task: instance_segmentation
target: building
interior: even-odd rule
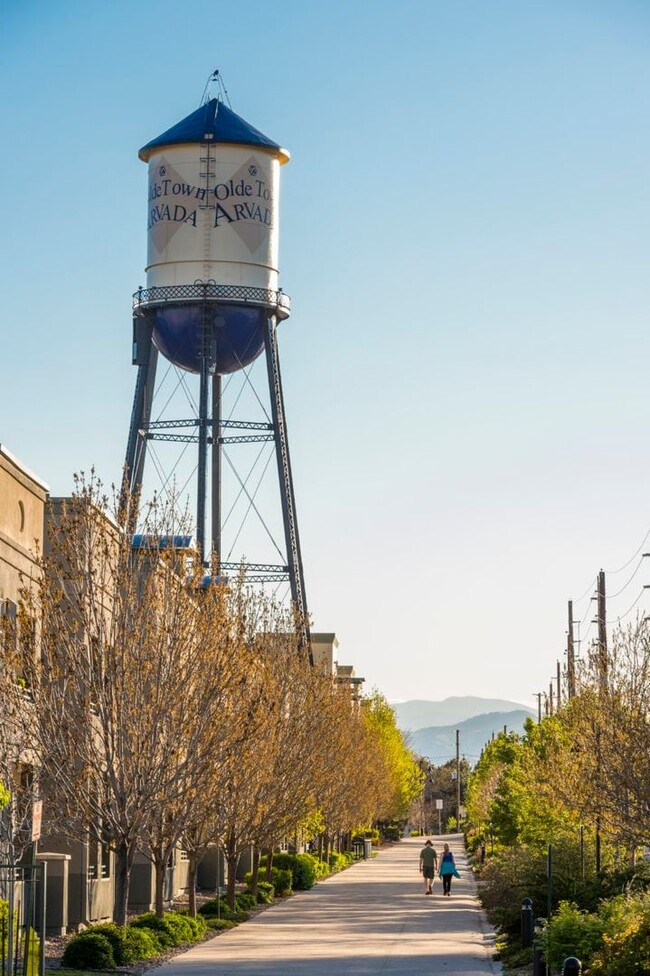
[[[349,692],[351,700],[356,703],[360,702],[362,687],[365,679],[357,676],[353,665],[340,665],[337,659],[337,651],[340,644],[335,633],[311,633],[312,653],[314,666],[332,675],[335,682]]]

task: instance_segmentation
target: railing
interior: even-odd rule
[[[133,309],[157,307],[172,304],[203,301],[218,302],[230,302],[236,304],[259,306],[273,310],[280,319],[286,318],[290,315],[291,303],[290,297],[280,289],[276,290],[249,286],[218,284],[212,280],[206,283],[197,282],[193,284],[168,286],[153,286],[149,288],[140,288],[133,296]]]

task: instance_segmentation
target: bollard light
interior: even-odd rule
[[[522,900],[521,911],[521,939],[522,949],[529,948],[533,942],[533,903],[531,898],[527,897]]]
[[[564,961],[562,969],[562,976],[581,976],[582,972],[582,965],[580,960],[573,956],[571,957],[567,957]]]

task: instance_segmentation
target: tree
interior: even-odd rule
[[[169,709],[170,735],[175,743],[173,754],[168,757],[178,788],[159,792],[148,808],[142,825],[141,840],[143,849],[155,866],[156,913],[163,914],[164,882],[166,868],[180,840],[210,822],[210,805],[214,802],[209,786],[217,767],[222,777],[225,770],[232,769],[248,736],[248,730],[240,707],[241,689],[248,676],[248,663],[233,636],[226,585],[212,584],[193,592],[189,605],[194,633],[190,656],[180,667],[179,677],[182,683],[176,709]],[[197,862],[190,883],[193,889]]]
[[[173,546],[163,550],[159,540],[173,537],[176,526],[156,509],[149,513],[145,548],[134,552],[129,526],[113,517],[97,480],[80,478],[71,499],[60,503],[49,522],[39,599],[42,610],[42,651],[32,681],[36,696],[37,746],[51,808],[57,808],[57,826],[71,835],[109,838],[116,852],[116,922],[125,924],[130,872],[139,845],[155,814],[181,810],[190,766],[205,760],[205,745],[221,704],[220,694],[206,694],[205,674],[223,662],[223,648],[213,640],[200,609],[198,566],[188,565]],[[218,600],[210,624],[216,633],[220,629]],[[167,837],[157,845],[155,857],[162,858]]]
[[[629,848],[631,858],[639,844],[650,845],[650,631],[647,621],[639,619],[633,624],[614,633],[604,674],[602,657],[594,652],[583,661],[579,674],[579,696],[573,700],[562,716],[572,740],[573,767],[571,771],[569,800],[578,796],[583,797],[585,813],[592,821],[598,819],[600,827]]]
[[[399,819],[406,816],[413,800],[421,794],[424,784],[424,776],[413,755],[407,747],[402,734],[397,726],[395,714],[385,697],[375,690],[362,704],[362,714],[371,739],[371,745],[381,763],[383,792],[375,818],[384,820]]]
[[[33,802],[39,798],[38,770],[35,762],[33,729],[34,717],[34,700],[28,677],[36,654],[36,632],[31,619],[20,606],[16,615],[0,615],[0,746],[0,859],[11,864],[19,863],[30,842]]]

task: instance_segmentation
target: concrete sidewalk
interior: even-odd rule
[[[348,869],[268,909],[243,924],[193,948],[155,970],[155,976],[357,976],[428,976],[432,974],[459,974],[477,976],[501,974],[501,966],[491,960],[492,935],[477,902],[475,884],[458,836],[432,839],[439,853],[446,839],[454,852],[461,879],[453,879],[451,897],[443,897],[440,878],[435,880],[433,896],[426,896],[417,861],[425,837],[405,839],[368,861],[358,862]]]

